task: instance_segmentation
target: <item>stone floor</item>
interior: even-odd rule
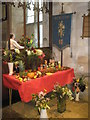
[[[47,110],[48,117],[51,118],[88,118],[88,86],[85,91],[82,93],[80,93],[80,101],[78,102],[73,101],[75,100],[71,101],[67,100],[66,103],[66,111],[63,113],[62,114],[57,112],[57,100],[56,98],[51,100],[50,103],[50,110]],[[2,116],[3,120],[6,119],[4,120],[8,119],[9,120],[11,117],[13,120],[16,119],[14,120],[24,118],[26,118],[24,119],[29,118],[29,119],[32,118],[38,118],[40,117],[36,109],[35,108],[34,104],[33,102],[25,103],[24,103],[20,101],[21,102],[18,102],[11,105],[13,106],[9,107],[9,106],[3,108],[2,112]]]

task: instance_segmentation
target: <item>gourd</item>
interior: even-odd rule
[[[35,74],[33,73],[35,72],[30,72],[32,73],[28,73],[27,76],[32,79],[33,79]]]

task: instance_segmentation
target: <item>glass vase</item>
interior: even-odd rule
[[[60,113],[64,112],[65,110],[66,112],[66,95],[61,98],[59,94],[57,97],[57,111]]]

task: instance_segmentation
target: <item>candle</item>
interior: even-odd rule
[[[58,61],[58,66],[60,70],[61,67],[61,63],[62,62]]]

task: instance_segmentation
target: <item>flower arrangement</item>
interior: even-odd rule
[[[31,49],[26,49],[26,54],[27,62],[27,66],[28,70],[29,68],[33,70],[37,70],[38,66],[40,65],[41,61],[44,57],[45,55],[42,50],[38,49],[36,49],[32,47]]]
[[[86,87],[86,84],[84,80],[85,78],[86,77],[82,75],[80,78],[73,78],[73,88],[75,91],[77,93],[81,91],[81,92],[85,92],[84,91]]]
[[[43,93],[43,91],[42,91],[38,94],[32,94],[32,100],[35,101],[36,105],[36,106],[38,109],[40,113],[41,109],[50,109],[49,105],[48,104],[50,99],[46,97],[45,98],[46,92],[45,88]]]
[[[30,37],[26,36],[25,38],[23,34],[22,37],[19,42],[19,43],[25,47],[25,49],[24,49],[22,54],[22,51],[20,57],[22,57],[22,61],[25,62],[26,66],[26,69],[29,69],[36,70],[38,66],[39,66],[41,61],[45,56],[45,55],[42,50],[38,49],[35,49],[34,35],[32,34]],[[24,57],[23,55],[24,52]],[[25,55],[25,60],[24,58]]]
[[[34,35],[33,33],[30,37],[26,36],[25,35],[25,38],[23,34],[22,37],[19,42],[20,44],[24,46],[24,47],[28,49],[28,48],[35,47],[34,40]]]
[[[23,45],[25,49],[21,50],[17,49],[13,50],[4,50],[3,53],[3,60],[8,62],[9,61],[16,62],[20,62],[21,60],[24,68],[25,65],[25,69],[32,69],[32,71],[37,70],[38,67],[45,56],[45,55],[42,50],[38,49],[35,49],[34,40],[34,36],[32,33],[31,37],[26,36],[25,38],[23,35],[21,40],[20,38],[19,44]],[[18,64],[15,64],[17,69],[18,65]],[[19,71],[18,69],[17,71]],[[21,68],[22,70],[22,67]]]
[[[55,97],[56,95],[57,99],[57,111],[61,113],[65,111],[66,109],[66,96],[68,96],[70,100],[73,100],[72,93],[70,89],[69,90],[67,86],[65,86],[61,87],[59,83],[56,83],[54,86],[53,95],[51,96]]]
[[[8,62],[12,62],[16,61],[17,55],[18,57],[20,53],[19,49],[11,50],[5,49],[4,51],[3,49],[2,57],[3,61]]]
[[[26,36],[25,38],[23,34],[22,37],[19,42],[19,43],[25,47],[27,49],[25,49],[27,53],[28,56],[32,55],[36,54],[35,55],[39,56],[39,59],[42,55],[42,58],[45,56],[42,50],[38,49],[35,49],[34,35],[33,33],[30,37]]]
[[[61,87],[59,83],[56,83],[54,86],[53,94],[54,93],[57,95],[55,96],[59,96],[62,100],[63,97],[67,95],[71,101],[72,99],[73,101],[72,93],[70,89],[69,90],[67,86],[65,86]]]

